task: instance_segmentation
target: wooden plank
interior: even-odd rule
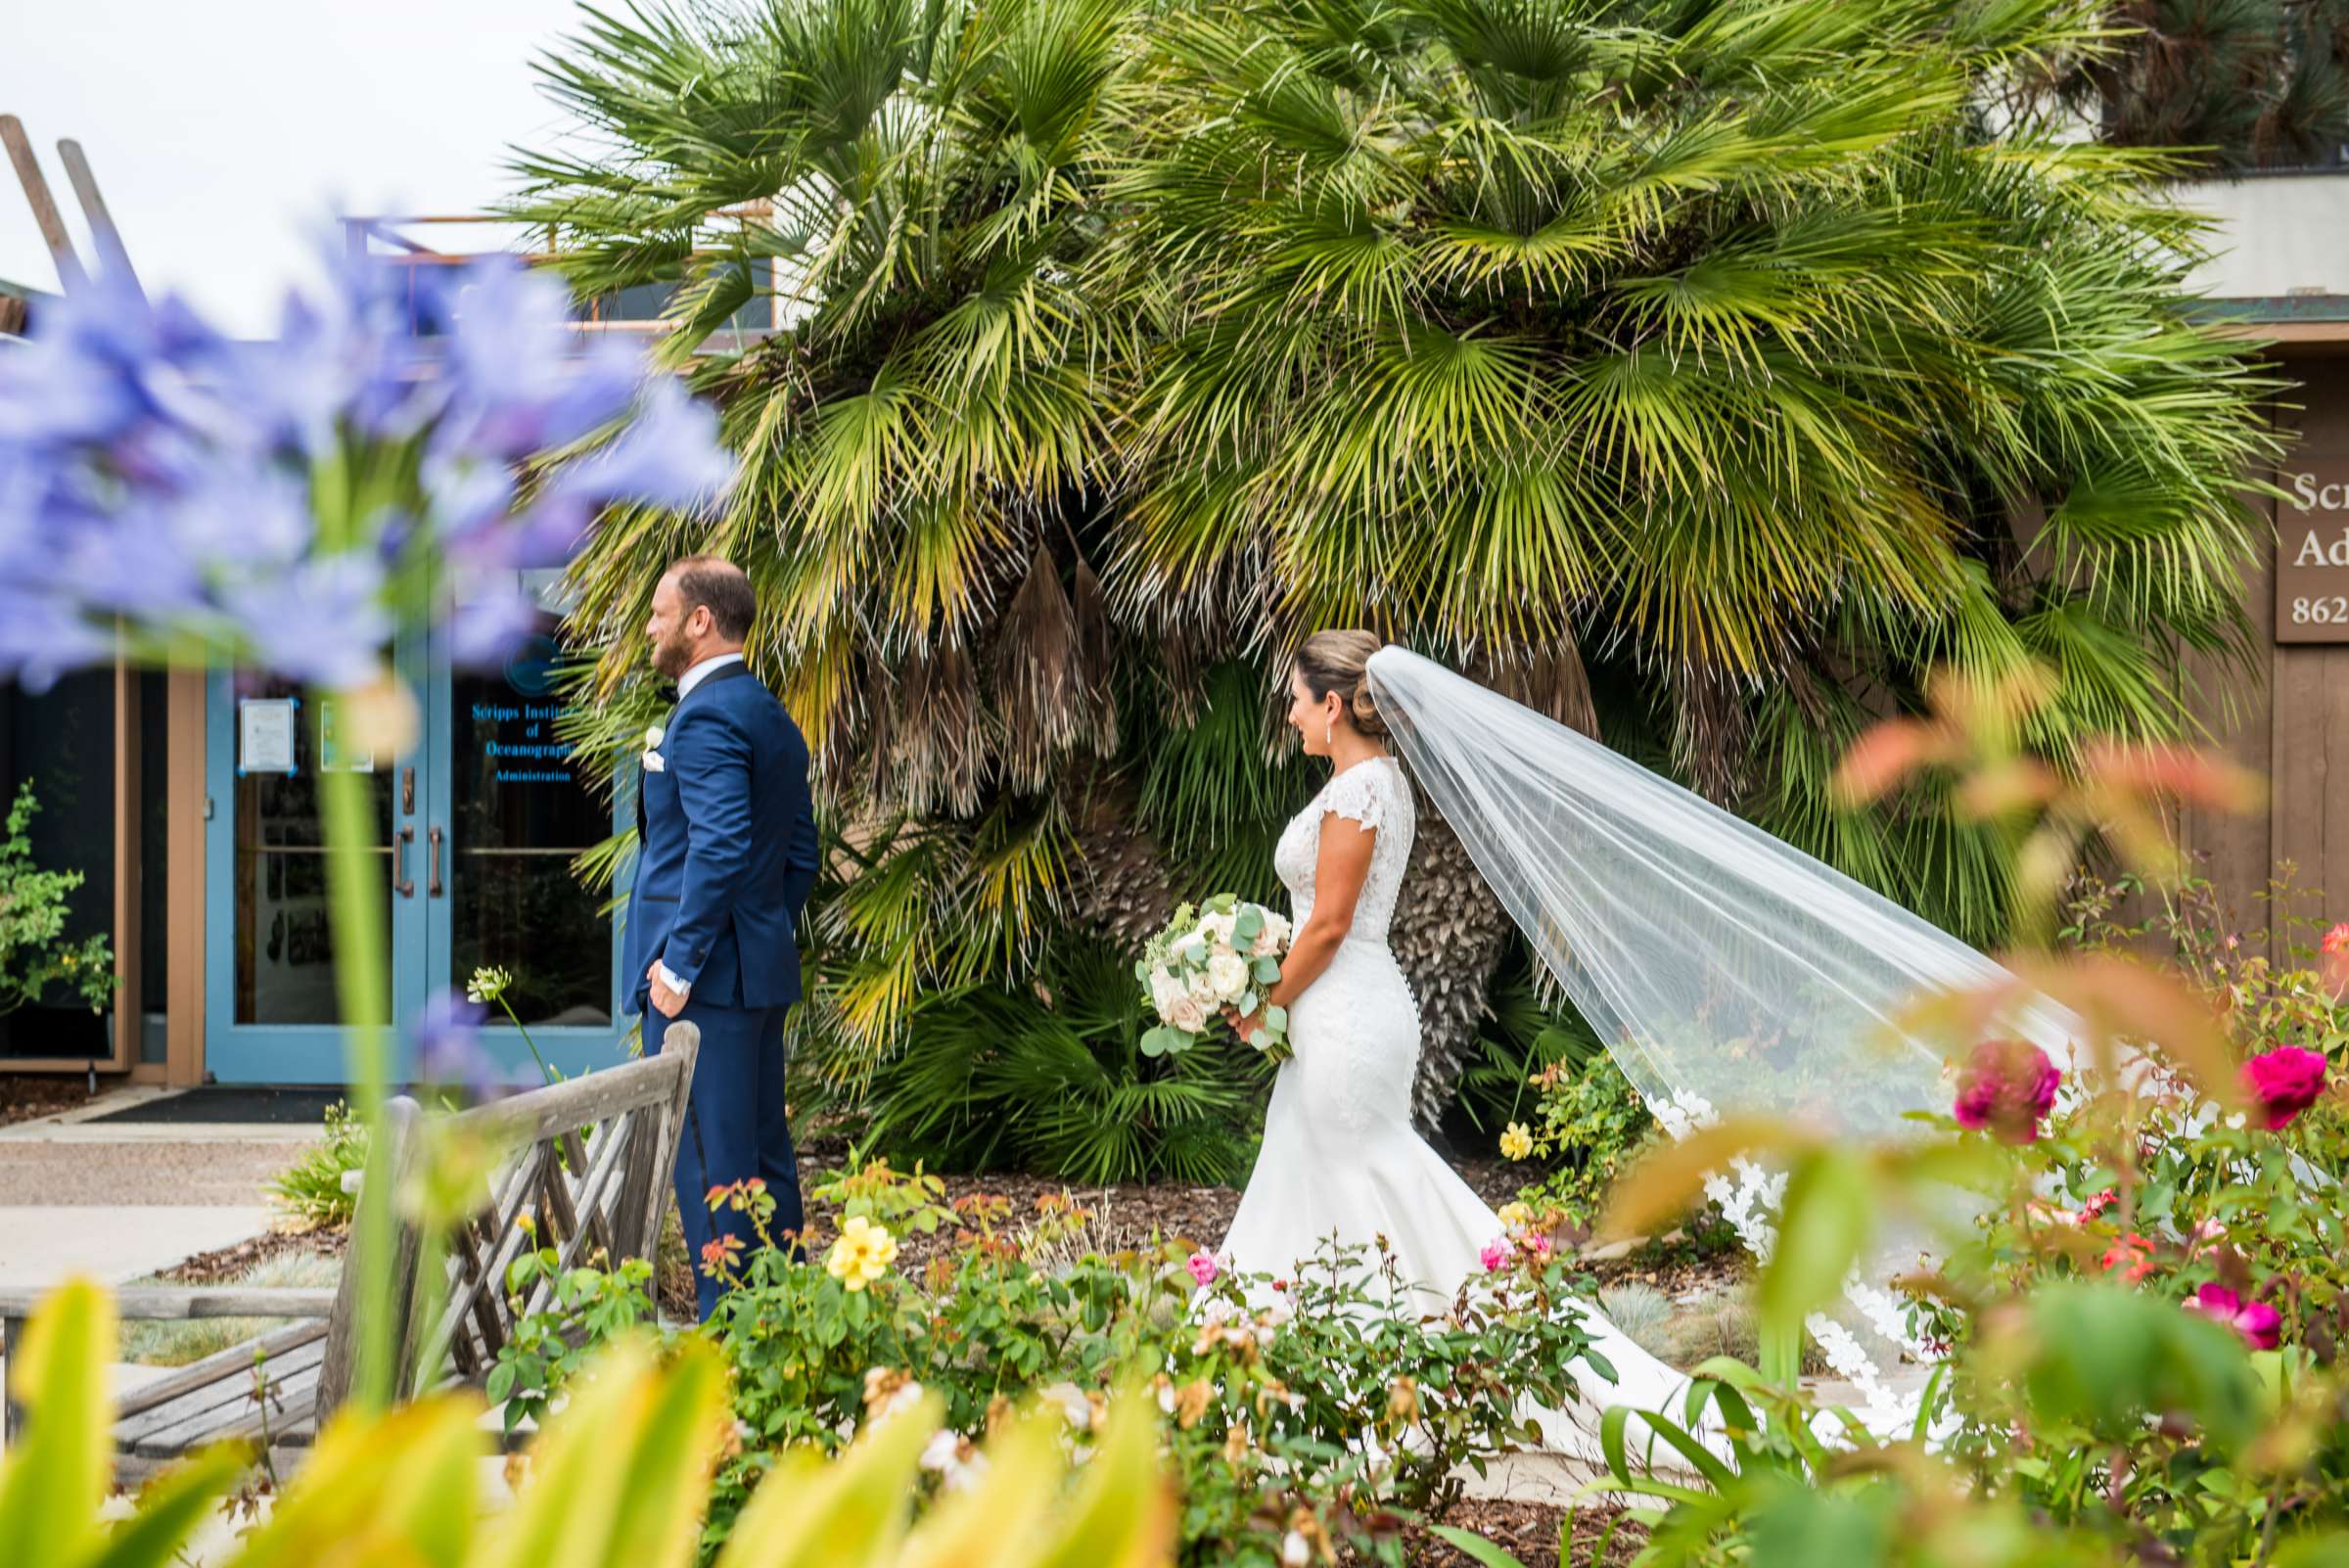
[[[673,1091],[679,1064],[665,1053],[461,1112],[457,1118],[465,1133],[510,1147],[544,1141],[566,1130],[607,1122],[624,1110],[665,1101]]]
[[[668,1098],[661,1107],[656,1130],[647,1151],[655,1163],[644,1192],[645,1206],[640,1217],[640,1241],[630,1256],[650,1257],[657,1251],[661,1223],[669,1195],[675,1157],[684,1128],[701,1038],[698,1026],[677,1021],[664,1030],[661,1057],[677,1063],[677,1076]]]
[[[337,1291],[322,1288],[281,1287],[202,1286],[198,1287],[125,1287],[115,1292],[118,1316],[125,1318],[175,1321],[227,1317],[326,1317],[334,1307]],[[29,1315],[35,1304],[48,1294],[48,1290],[0,1289],[0,1316]]]
[[[272,1376],[268,1396],[271,1407],[264,1412],[250,1386],[235,1400],[193,1410],[177,1421],[134,1435],[117,1430],[116,1445],[121,1451],[147,1457],[163,1457],[235,1435],[257,1435],[265,1423],[273,1437],[299,1429],[313,1429],[317,1365],[282,1368]]]
[[[57,143],[58,151],[87,221],[96,248],[109,272],[118,273],[143,300],[145,295],[116,225],[99,188],[86,155],[77,140],[66,139]]]
[[[359,1266],[357,1238],[365,1233],[364,1225],[354,1224],[354,1246],[346,1263],[330,1318],[327,1348],[318,1388],[318,1419],[321,1426],[348,1394],[354,1370],[356,1317],[360,1309],[359,1282],[364,1271]],[[382,1184],[395,1190],[400,1184],[399,1176],[409,1158],[418,1105],[407,1096],[396,1096],[386,1102],[379,1133],[384,1141],[386,1166],[393,1175],[393,1180]],[[358,1202],[362,1215],[370,1204],[390,1202],[392,1193],[371,1191],[363,1182]],[[404,1224],[397,1224],[398,1231],[410,1228]]]
[[[576,1131],[567,1130],[561,1136],[558,1145],[564,1153],[567,1169],[576,1172],[587,1172],[616,1158],[625,1146],[624,1122],[634,1112],[624,1112],[601,1129],[596,1159],[591,1166],[584,1146]],[[604,1204],[582,1203],[581,1222],[587,1229],[591,1246],[601,1249],[611,1262],[610,1267],[617,1267],[618,1257]]]
[[[248,1377],[257,1358],[278,1358],[325,1336],[326,1322],[316,1319],[294,1324],[237,1345],[184,1366],[170,1376],[127,1392],[119,1403],[117,1418],[125,1420],[225,1376]]]
[[[4,145],[12,161],[38,228],[51,253],[63,291],[70,295],[87,287],[87,275],[79,261],[63,219],[21,120],[14,115],[0,115],[0,145]]]
[[[114,1439],[118,1447],[152,1455],[183,1450],[215,1435],[222,1427],[255,1410],[254,1378],[251,1371],[243,1378],[219,1378],[160,1406],[116,1423]],[[258,1369],[283,1399],[299,1384],[305,1403],[313,1392],[317,1370],[326,1350],[322,1340],[311,1342],[264,1364]]]
[[[166,768],[167,823],[165,866],[167,922],[165,990],[167,1082],[176,1086],[198,1085],[206,1078],[204,1034],[206,839],[206,673],[201,670],[173,670],[164,676],[168,716]]]

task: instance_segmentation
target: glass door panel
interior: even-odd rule
[[[373,759],[327,756],[333,738],[295,686],[281,681],[248,678],[238,693],[239,743],[257,770],[238,765],[229,802],[233,822],[233,1022],[238,1025],[335,1026],[341,1022],[318,787],[322,761],[365,772],[372,805],[370,853],[380,880],[386,912],[384,960],[390,963],[398,884],[413,877],[395,853],[393,770]]]
[[[449,678],[448,814],[450,884],[446,912],[449,973],[460,986],[481,966],[503,967],[514,977],[506,998],[530,1028],[610,1029],[614,1021],[612,921],[573,871],[576,857],[612,833],[613,812],[578,775],[567,745],[555,733],[563,706],[554,690],[553,617],[545,616],[534,642],[498,671],[454,671]]]

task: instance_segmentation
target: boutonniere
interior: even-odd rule
[[[642,767],[649,772],[666,771],[666,760],[658,750],[665,737],[664,727],[656,724],[648,727],[645,736],[645,748],[641,760]]]

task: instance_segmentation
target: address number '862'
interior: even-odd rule
[[[2294,624],[2349,624],[2349,595],[2296,596],[2291,600],[2290,619]]]

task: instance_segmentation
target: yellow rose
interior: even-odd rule
[[[849,1218],[826,1259],[826,1269],[852,1292],[860,1291],[886,1273],[898,1255],[898,1243],[887,1229],[860,1216]]]
[[[1512,1230],[1523,1228],[1531,1222],[1533,1216],[1529,1206],[1520,1201],[1512,1201],[1499,1209],[1497,1217],[1505,1226]]]
[[[1522,1161],[1532,1156],[1534,1145],[1530,1130],[1521,1123],[1511,1123],[1505,1130],[1499,1141],[1500,1152],[1510,1161]]]

